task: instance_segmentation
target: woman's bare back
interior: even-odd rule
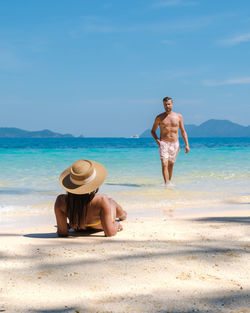
[[[87,207],[86,218],[83,217],[79,224],[80,225],[69,225],[75,229],[85,229],[88,227],[104,230],[106,236],[113,236],[121,226],[115,219],[117,216],[121,220],[126,219],[127,214],[114,200],[110,198],[103,194],[96,194],[94,198],[90,202]],[[58,233],[65,235],[68,230],[66,232],[67,220],[68,216],[67,211],[67,195],[63,194],[58,196],[55,205],[55,212],[57,220],[58,228]]]

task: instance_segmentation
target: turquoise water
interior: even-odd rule
[[[108,171],[108,177],[101,189],[101,191],[111,195],[119,201],[129,210],[147,211],[156,209],[165,210],[172,208],[203,206],[224,203],[239,203],[248,204],[250,175],[250,138],[190,138],[190,153],[185,155],[183,146],[175,164],[173,181],[175,185],[174,190],[165,190],[162,185],[161,167],[158,152],[158,147],[152,138],[129,139],[123,138],[76,138],[44,139],[14,139],[0,138],[0,212],[5,212],[35,210],[51,210],[52,204],[57,194],[63,192],[58,183],[58,178],[61,172],[76,160],[83,158],[95,160],[104,164]]]

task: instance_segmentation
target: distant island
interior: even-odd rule
[[[37,131],[33,131],[21,130],[23,129],[9,127],[5,128],[0,127],[0,137],[3,138],[67,138],[74,137],[73,135],[69,134],[62,134],[58,133],[45,129],[46,130]]]
[[[185,127],[188,137],[250,137],[250,126],[243,126],[236,123],[234,123],[228,120],[221,120],[211,119],[207,121],[199,125],[199,126],[191,124],[186,124]],[[151,131],[152,130],[148,129],[147,130],[143,132],[140,136],[140,138],[151,137]]]
[[[199,125],[190,124],[186,124],[185,128],[188,134],[188,137],[250,137],[250,126],[243,126],[239,124],[232,122],[228,120],[221,120],[211,119]],[[47,129],[39,131],[29,131],[17,128],[11,127],[0,127],[0,138],[74,138],[73,134],[61,134]],[[151,137],[151,129],[147,129],[139,136],[131,136],[137,138],[144,138]],[[81,135],[79,137],[83,138],[85,136]],[[159,128],[157,132],[159,136]]]

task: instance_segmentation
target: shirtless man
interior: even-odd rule
[[[166,186],[169,185],[172,177],[174,164],[176,160],[178,154],[180,150],[178,131],[180,129],[182,137],[184,141],[185,145],[185,153],[189,153],[189,147],[187,134],[184,128],[183,118],[181,114],[176,113],[172,111],[173,105],[172,98],[168,97],[163,98],[163,103],[165,110],[165,112],[158,115],[156,118],[152,128],[151,133],[153,137],[159,146],[160,157],[162,166],[162,172],[163,176]],[[156,131],[159,126],[160,130],[160,140],[157,136]]]

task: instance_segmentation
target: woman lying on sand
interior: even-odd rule
[[[122,225],[118,222],[126,219],[127,213],[112,199],[103,194],[97,194],[98,188],[104,181],[107,175],[107,172],[104,166],[98,162],[86,160],[79,160],[74,163],[61,174],[59,180],[62,188],[66,190],[68,194],[62,194],[57,197],[54,208],[57,222],[58,232],[58,236],[68,236],[68,229],[67,218],[69,221],[69,226],[77,231],[92,228],[90,229],[104,230],[105,236],[114,236],[117,232],[122,230]]]

